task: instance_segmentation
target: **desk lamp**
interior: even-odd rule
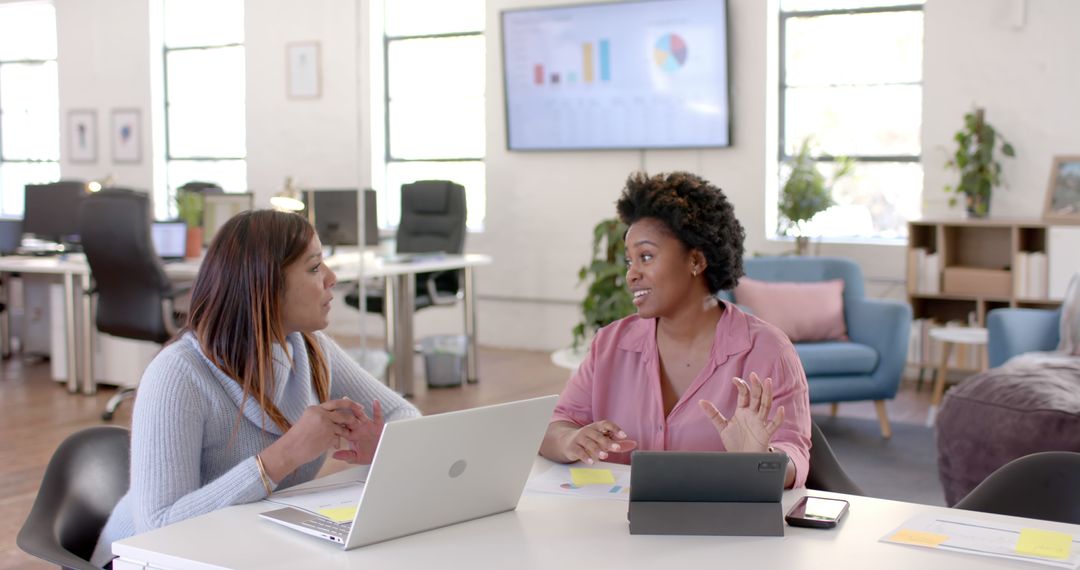
[[[286,178],[285,184],[284,188],[270,199],[271,204],[278,210],[287,211],[301,211],[306,207],[300,198],[300,194],[294,183],[292,176]]]

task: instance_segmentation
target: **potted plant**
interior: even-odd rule
[[[201,193],[183,189],[178,189],[176,193],[176,202],[179,217],[187,224],[186,247],[185,257],[196,258],[201,255],[203,238],[202,218],[203,214],[203,197]]]
[[[803,255],[807,252],[809,238],[805,233],[804,223],[836,203],[832,199],[832,189],[838,181],[852,172],[855,162],[848,158],[840,157],[836,159],[837,165],[831,181],[827,182],[824,176],[818,170],[810,152],[811,139],[808,137],[802,141],[798,153],[790,162],[791,171],[781,190],[778,207],[780,216],[778,229],[782,235],[795,235],[796,243],[796,254]]]
[[[625,283],[625,247],[624,238],[627,226],[617,219],[604,219],[593,228],[592,258],[588,265],[581,267],[578,274],[580,284],[590,282],[585,297],[582,302],[582,320],[573,329],[573,348],[576,352],[584,340],[600,328],[633,312],[634,308],[631,295]]]
[[[1014,148],[985,119],[985,109],[977,108],[964,115],[964,127],[955,133],[953,138],[957,143],[957,148],[946,166],[960,171],[960,180],[955,186],[947,185],[944,192],[956,194],[949,199],[950,206],[955,206],[960,196],[964,197],[965,209],[969,216],[980,218],[988,215],[993,188],[1000,184],[1001,163],[994,157],[997,151],[1008,157],[1015,157]]]

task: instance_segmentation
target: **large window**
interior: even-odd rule
[[[804,227],[808,235],[877,240],[899,240],[907,236],[907,221],[920,216],[922,191],[921,155],[923,18],[922,1],[891,2],[887,0],[782,0],[780,18],[780,181],[785,180],[788,172],[783,163],[796,154],[803,140],[811,136],[814,157],[828,177],[836,163],[833,157],[846,156],[858,160],[853,175],[843,179],[832,191],[836,205],[818,215]]]
[[[52,4],[33,2],[0,4],[0,216],[21,217],[23,213],[24,189],[25,184],[57,181],[60,175],[59,112],[56,54],[57,50],[55,12]]]
[[[386,161],[385,188],[380,199],[380,226],[395,226],[400,218],[400,188],[402,184],[423,179],[447,179],[462,184],[466,189],[469,229],[481,229],[485,210],[485,42],[483,34],[485,19],[484,0],[388,0],[385,4],[385,73]]]
[[[175,188],[189,181],[215,182],[229,192],[247,192],[246,153],[244,14],[244,0],[164,0],[165,139],[167,195],[155,196],[156,216],[169,217],[175,213]]]

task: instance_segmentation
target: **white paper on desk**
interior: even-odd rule
[[[946,536],[946,540],[934,548],[964,553],[1031,562],[1059,568],[1076,569],[1080,568],[1080,538],[1073,536],[1071,552],[1066,560],[1058,560],[1025,555],[1015,552],[1021,529],[1039,527],[1039,520],[1027,525],[1013,524],[996,521],[987,521],[969,517],[949,515],[924,514],[914,517],[881,538],[882,542],[912,545],[913,543],[892,539],[897,533],[904,530]]]
[[[543,494],[582,498],[587,499],[628,501],[629,497],[630,479],[629,467],[621,465],[598,464],[593,466],[576,463],[577,464],[555,465],[541,473],[530,477],[525,488],[525,494]],[[587,468],[610,469],[615,480],[615,484],[602,484],[586,485],[580,487],[573,485],[570,470],[572,468]]]
[[[325,516],[319,511],[353,508],[357,506],[365,485],[368,469],[357,469],[355,475],[350,475],[347,480],[333,483],[323,484],[314,481],[300,488],[290,488],[273,494],[266,498],[266,502],[298,508],[316,515]]]

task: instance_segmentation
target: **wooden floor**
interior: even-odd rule
[[[64,386],[51,380],[49,363],[13,358],[0,363],[0,569],[45,568],[52,567],[25,554],[16,547],[15,538],[32,504],[45,468],[53,451],[66,436],[82,428],[100,424],[100,414],[114,390],[103,386],[95,396],[69,395]],[[481,382],[457,388],[420,389],[412,400],[423,413],[430,414],[556,393],[561,391],[569,372],[552,364],[546,352],[497,349],[481,347],[478,364]],[[916,392],[914,382],[905,382],[897,398],[888,404],[890,418],[895,422],[922,423],[926,419],[930,397],[929,385]],[[840,406],[839,415],[855,417],[876,418],[872,403],[853,403]],[[127,401],[117,413],[113,424],[130,426],[131,404]],[[828,406],[813,406],[814,414],[828,414]],[[418,358],[416,368],[422,375],[422,363]]]

